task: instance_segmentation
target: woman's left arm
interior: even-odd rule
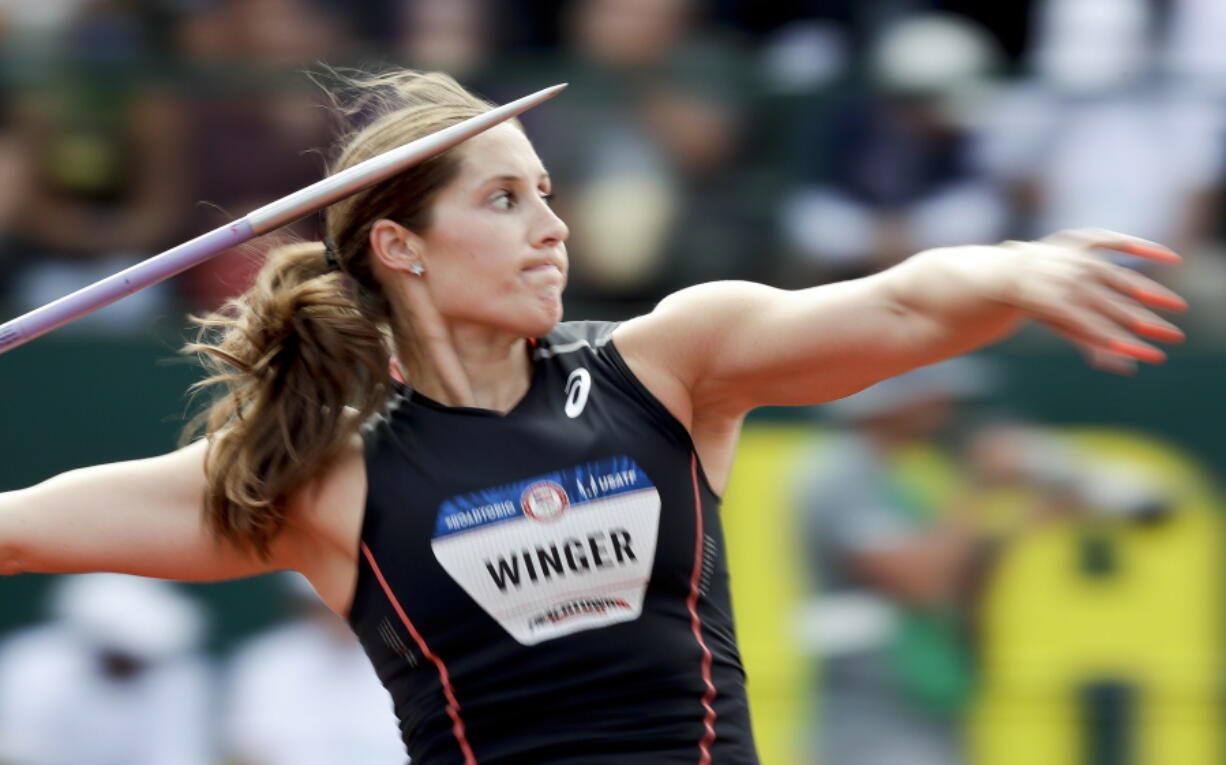
[[[1178,343],[1184,334],[1149,308],[1183,310],[1184,300],[1138,272],[1112,264],[1093,253],[1094,248],[1114,249],[1168,263],[1179,262],[1177,255],[1150,243],[1110,231],[1067,232],[1040,242],[943,248],[922,252],[892,268],[869,277],[796,291],[785,291],[753,283],[718,282],[685,289],[663,300],[652,313],[625,323],[616,334],[618,346],[635,367],[649,369],[688,393],[690,411],[722,412],[732,418],[756,406],[814,404],[846,396],[887,377],[986,345],[1013,333],[1026,318],[1042,322],[1087,351],[1092,364],[1116,371],[1130,371],[1135,359],[1160,363],[1165,355],[1142,338]]]

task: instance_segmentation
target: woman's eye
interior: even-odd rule
[[[545,201],[548,205],[554,198],[555,194],[551,192],[547,193],[541,193],[540,195],[541,199]]]
[[[492,203],[497,209],[508,210],[515,206],[515,201],[513,193],[509,191],[502,190],[493,198]]]

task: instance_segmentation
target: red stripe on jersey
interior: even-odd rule
[[[687,605],[691,619],[691,627],[696,641],[702,652],[701,673],[706,690],[701,700],[705,712],[703,721],[705,732],[699,743],[700,765],[710,765],[711,759],[710,748],[715,738],[715,726],[716,713],[712,705],[716,692],[711,673],[712,655],[702,635],[702,622],[697,610],[697,604],[700,594],[700,582],[703,565],[703,554],[705,538],[702,511],[697,474],[697,455],[691,455],[691,466],[696,526],[695,554]]]
[[[460,715],[460,708],[450,681],[448,671],[443,661],[433,653],[407,616],[384,577],[369,547],[363,541],[361,548],[379,583],[397,614],[409,632],[422,654],[437,667],[447,704],[447,711],[453,722],[453,732],[464,756],[464,765],[476,765],[477,761],[467,739],[464,725]]]
[[[399,363],[394,357],[389,360],[389,374],[392,379],[403,384],[407,384],[406,378],[402,369]]]

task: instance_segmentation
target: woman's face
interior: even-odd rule
[[[513,125],[503,124],[473,138],[464,147],[459,175],[435,198],[429,230],[414,237],[425,272],[422,278],[439,313],[450,322],[495,328],[530,337],[545,335],[562,317],[561,297],[568,268],[566,250],[567,226],[549,207],[550,179],[527,137]]]

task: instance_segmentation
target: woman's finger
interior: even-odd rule
[[[1100,260],[1096,270],[1102,282],[1113,289],[1147,305],[1162,309],[1180,312],[1187,309],[1187,302],[1176,293],[1146,276],[1135,271],[1109,263]]]
[[[1137,362],[1129,357],[1109,352],[1085,343],[1075,343],[1081,350],[1088,365],[1099,370],[1127,376],[1135,376],[1137,369]]]
[[[1161,342],[1174,344],[1183,343],[1187,336],[1181,330],[1166,323],[1153,323],[1141,319],[1132,324],[1123,325],[1137,335]]]
[[[1141,238],[1101,228],[1088,228],[1061,231],[1043,239],[1044,243],[1085,249],[1100,248],[1113,250],[1162,263],[1175,264],[1182,262],[1182,257],[1173,251],[1157,243]]]
[[[1161,363],[1167,358],[1164,352],[1140,339],[1117,324],[1098,313],[1082,306],[1064,305],[1034,317],[1075,343],[1088,345],[1099,350],[1149,363]]]
[[[1127,299],[1118,292],[1105,285],[1090,285],[1082,291],[1088,306],[1129,331],[1139,336],[1167,343],[1181,343],[1186,339],[1183,331],[1137,302]]]

